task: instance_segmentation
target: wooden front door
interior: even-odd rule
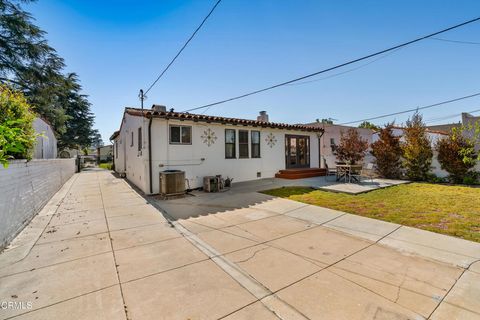
[[[286,168],[310,168],[310,143],[309,136],[293,135],[285,135],[285,142]]]

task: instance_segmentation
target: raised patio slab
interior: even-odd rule
[[[372,179],[374,180],[369,180],[353,183],[344,183],[334,182],[318,185],[313,185],[313,187],[322,190],[334,192],[338,192],[350,194],[359,194],[375,190],[389,187],[410,182],[403,180],[379,179]]]

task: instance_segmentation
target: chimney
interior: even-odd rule
[[[160,112],[166,112],[166,106],[162,105],[153,105],[152,108],[153,111]]]
[[[269,117],[266,111],[260,111],[259,116],[257,116],[257,121],[265,122],[269,122]]]

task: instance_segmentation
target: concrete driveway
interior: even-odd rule
[[[230,191],[220,194],[204,194],[168,201],[145,200],[124,181],[105,171],[77,173],[0,256],[0,319],[309,319],[480,319],[480,244],[356,216],[259,194],[253,191],[278,184],[279,180],[264,180],[251,184],[239,184]]]

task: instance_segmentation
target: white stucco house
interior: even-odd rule
[[[184,170],[188,189],[201,187],[205,176],[221,175],[225,178],[233,178],[233,182],[238,182],[273,177],[282,169],[319,168],[319,139],[324,129],[299,125],[292,125],[269,122],[268,115],[263,111],[256,120],[231,118],[167,111],[164,106],[155,105],[150,109],[125,108],[120,129],[109,138],[113,142],[115,171],[126,176],[126,178],[147,194],[155,194],[159,192],[159,173],[165,170]]]
[[[113,145],[104,145],[106,146],[97,147],[96,152],[97,150],[97,160],[100,162],[111,162],[113,157]]]
[[[53,130],[50,124],[45,120],[39,117],[36,117],[33,122],[33,127],[36,133],[39,134],[36,139],[36,142],[33,154],[33,159],[53,159],[57,158],[57,139]]]

